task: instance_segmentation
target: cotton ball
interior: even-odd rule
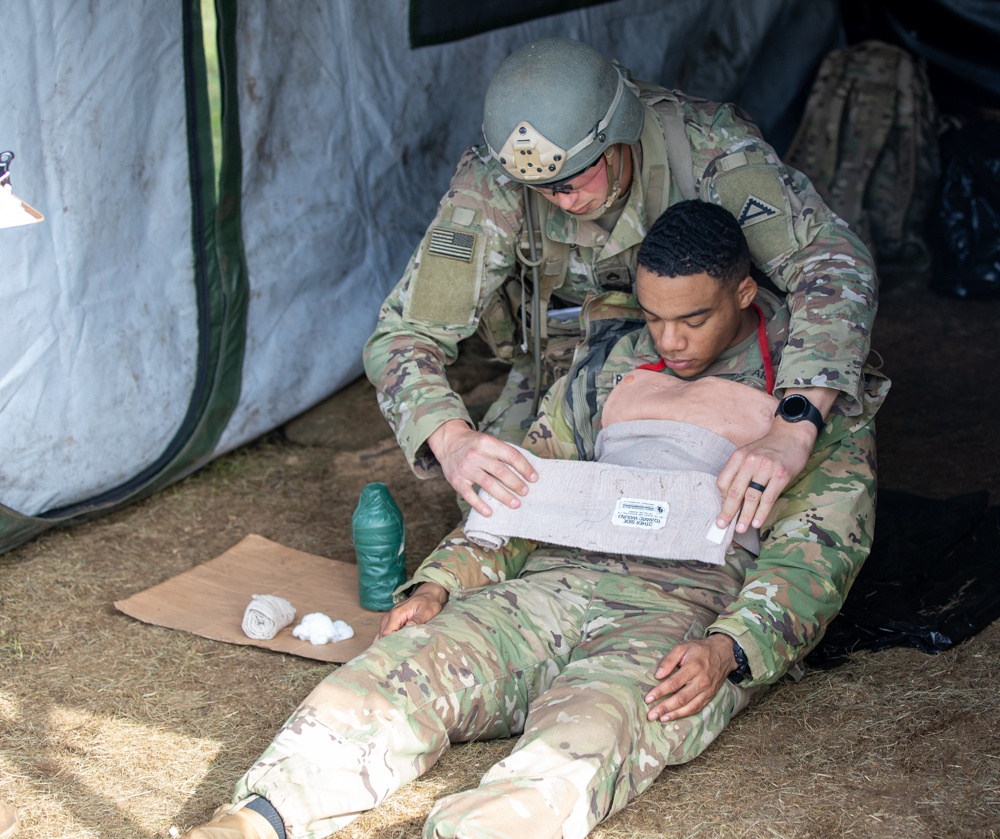
[[[322,613],[310,613],[303,617],[302,621],[293,629],[293,635],[297,638],[308,641],[315,646],[348,639],[354,636],[354,631],[348,624],[340,620],[334,621],[328,616]]]

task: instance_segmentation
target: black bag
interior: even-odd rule
[[[950,130],[940,140],[943,169],[940,187],[933,209],[930,239],[934,257],[934,273],[930,289],[945,296],[964,298],[986,298],[1000,295],[1000,123],[981,121]]]

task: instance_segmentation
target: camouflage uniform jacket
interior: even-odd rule
[[[630,147],[636,164],[626,205],[610,234],[594,221],[581,221],[548,202],[542,222],[548,239],[570,244],[567,276],[554,296],[570,305],[609,290],[631,290],[637,249],[650,225],[666,207],[683,199],[678,178],[670,170],[665,149],[666,114],[680,114],[689,141],[696,197],[725,206],[741,221],[755,263],[788,298],[792,334],[777,375],[777,395],[793,386],[827,386],[843,392],[849,412],[861,411],[862,371],[877,303],[876,277],[867,247],[830,210],[804,175],[785,166],[740,109],[656,88],[643,89],[644,127],[638,143]],[[502,360],[515,361],[521,350],[515,310],[520,291],[505,293],[504,286],[520,273],[514,252],[524,225],[523,191],[480,146],[465,152],[436,215],[399,282],[381,307],[378,323],[364,350],[365,372],[376,387],[381,408],[414,471],[423,478],[440,470],[425,441],[444,422],[457,418],[472,425],[462,400],[449,386],[444,366],[457,358],[459,342],[481,329]],[[660,194],[660,200],[647,201],[647,194]]]
[[[874,524],[875,471],[873,417],[889,389],[889,379],[866,366],[861,411],[848,416],[846,395],[839,398],[802,474],[783,494],[762,530],[762,552],[750,567],[741,594],[707,631],[725,633],[738,640],[747,654],[753,676],[745,685],[771,683],[800,664],[839,611],[851,585],[870,550]],[[543,457],[579,459],[582,425],[596,438],[606,397],[620,378],[640,365],[660,359],[646,327],[619,339],[605,360],[589,372],[584,366],[558,381],[547,394],[538,418],[525,438],[524,446]],[[555,566],[592,568],[603,560],[578,549],[549,547],[514,538],[500,551],[487,551],[467,541],[460,526],[425,560],[412,579],[396,593],[399,600],[418,583],[431,580],[456,593]],[[757,335],[726,351],[702,376],[718,376],[765,390],[765,372]],[[760,290],[756,301],[765,315],[771,360],[778,362],[788,339],[788,311],[773,294]],[[569,392],[581,378],[589,379],[589,407],[575,413]],[[633,562],[657,561],[622,557]]]

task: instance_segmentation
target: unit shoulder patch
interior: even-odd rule
[[[794,234],[794,225],[788,195],[777,171],[772,165],[750,163],[747,165],[731,169],[714,178],[713,186],[720,204],[732,213],[744,230],[755,264],[764,269],[774,260],[785,257],[798,248]]]
[[[770,219],[784,212],[755,195],[751,194],[747,198],[737,217],[739,224],[744,228]]]

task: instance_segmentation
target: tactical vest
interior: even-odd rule
[[[583,305],[581,314],[582,334],[574,353],[563,404],[564,417],[573,429],[575,446],[580,460],[594,460],[596,433],[591,420],[597,415],[596,399],[599,385],[613,386],[614,382],[599,382],[599,377],[610,353],[619,340],[644,326],[645,322],[634,296],[620,292],[609,292],[589,298]]]

